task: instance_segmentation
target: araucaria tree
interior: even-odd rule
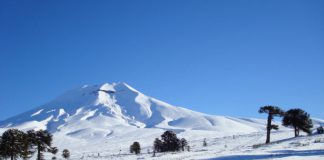
[[[0,160],[1,160],[1,158],[7,159],[5,158],[10,158],[11,160],[19,158],[26,160],[31,158],[36,150],[38,151],[37,160],[41,160],[43,159],[42,152],[52,151],[51,144],[52,140],[52,136],[49,132],[40,130],[41,131],[37,131],[31,130],[26,132],[26,133],[16,129],[9,129],[3,133],[0,142]]]
[[[261,107],[260,106],[259,113],[266,113],[268,114],[267,123],[267,128],[266,128],[267,130],[266,143],[270,143],[270,137],[271,131],[272,129],[277,130],[278,130],[278,125],[274,125],[273,126],[272,121],[275,116],[282,116],[284,115],[284,111],[278,107],[274,106],[271,106],[270,105]]]
[[[45,130],[43,130],[35,131],[31,130],[26,133],[32,138],[33,142],[36,147],[37,153],[37,160],[42,160],[44,159],[43,154],[43,152],[51,152],[52,146],[52,140],[53,140],[52,136],[49,132]]]
[[[291,109],[286,112],[284,116],[282,121],[282,125],[287,126],[287,127],[290,126],[294,128],[295,137],[299,136],[299,131],[301,130],[309,134],[311,133],[311,129],[313,126],[311,118],[310,120],[310,116],[308,113],[301,109],[297,108],[298,109]]]
[[[22,136],[21,142],[22,146],[22,150],[21,155],[22,159],[26,160],[31,158],[33,155],[35,151],[34,146],[34,142],[33,138],[29,133],[31,132],[29,131],[28,130],[26,134],[25,132]]]
[[[70,155],[70,151],[68,149],[64,149],[62,153],[62,157],[66,159],[69,159]]]
[[[17,159],[21,154],[23,149],[22,140],[24,134],[23,132],[16,129],[9,129],[3,133],[1,143],[1,147],[0,145],[2,157],[6,158],[10,158],[12,160]]]
[[[183,152],[184,151],[186,147],[187,148],[189,147],[188,144],[187,140],[183,138],[180,140],[177,136],[173,131],[165,131],[161,136],[161,140],[157,138],[155,140],[153,145],[154,151],[154,156],[156,152],[161,152],[176,151],[180,151],[180,148]]]
[[[2,160],[3,154],[2,141],[2,137],[0,135],[0,160]]]
[[[180,147],[183,152],[185,150],[185,146],[186,148],[188,145],[188,143],[186,139],[184,138],[183,137],[180,141]]]
[[[162,151],[179,151],[180,149],[180,141],[177,137],[175,133],[171,131],[165,131],[161,136],[162,140],[163,148],[162,146]]]
[[[134,142],[130,147],[130,152],[132,153],[139,154],[141,150],[141,148],[139,142]]]
[[[156,152],[162,152],[162,148],[163,146],[162,141],[158,138],[156,138],[153,145],[153,151]]]

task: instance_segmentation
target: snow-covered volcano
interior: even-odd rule
[[[17,127],[23,129],[46,129],[54,133],[68,129],[71,131],[80,132],[85,129],[95,130],[98,129],[103,130],[112,126],[125,126],[141,128],[156,128],[182,130],[190,129],[193,130],[210,130],[222,132],[232,132],[234,127],[236,131],[249,132],[257,131],[264,127],[255,122],[251,122],[251,120],[246,120],[228,117],[217,116],[213,116],[193,111],[180,107],[176,107],[169,104],[143,94],[125,83],[114,83],[110,84],[106,83],[102,85],[88,85],[69,91],[48,103],[30,111],[21,114],[6,120],[0,123],[0,127]]]

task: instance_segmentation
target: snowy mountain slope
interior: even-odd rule
[[[40,129],[46,129],[54,133],[65,128],[71,128],[86,131],[85,128],[93,128],[93,126],[97,126],[102,129],[112,126],[118,125],[129,126],[140,128],[164,128],[175,129],[210,130],[226,132],[231,132],[232,130],[228,130],[226,126],[231,126],[241,131],[245,131],[249,132],[258,131],[264,126],[247,120],[229,117],[213,116],[193,111],[180,107],[176,107],[145,95],[135,89],[124,83],[117,83],[109,84],[107,83],[102,85],[86,86],[69,91],[50,102],[35,109],[21,114],[6,120],[0,123],[0,127],[18,127],[24,129],[29,129],[33,128]],[[76,130],[72,132],[78,133]]]
[[[137,90],[124,83],[107,83],[100,85],[88,85],[78,88],[69,91],[55,99],[39,107],[16,116],[0,122],[0,133],[9,128],[16,128],[24,130],[33,129],[46,129],[50,131],[54,134],[54,145],[60,148],[68,148],[78,160],[82,155],[89,154],[97,154],[98,152],[108,154],[127,153],[129,145],[134,141],[139,141],[144,149],[151,149],[153,140],[161,135],[166,129],[175,131],[179,137],[190,139],[193,144],[200,142],[203,138],[212,139],[216,137],[237,136],[248,134],[260,139],[260,133],[264,133],[266,120],[260,119],[244,118],[239,118],[209,115],[189,110],[181,107],[177,107],[145,95]],[[314,122],[318,125],[323,124],[323,120],[315,118]],[[280,126],[281,131],[290,131],[290,129]]]

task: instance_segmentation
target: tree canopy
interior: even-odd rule
[[[139,154],[141,152],[141,148],[139,142],[134,142],[130,147],[130,152],[132,153]]]
[[[301,130],[309,134],[311,133],[311,129],[313,126],[312,121],[309,114],[303,110],[298,108],[294,109],[291,109],[286,112],[284,116],[282,121],[282,125],[287,126],[287,127],[290,126],[294,128],[295,137],[297,137],[299,135],[299,131]]]
[[[267,130],[266,143],[270,143],[270,137],[271,131],[272,129],[277,130],[279,129],[278,125],[274,125],[273,126],[272,121],[275,115],[276,116],[282,116],[284,115],[284,111],[280,108],[276,106],[267,105],[267,106],[260,107],[259,112],[260,113],[266,113],[268,114],[267,123]]]

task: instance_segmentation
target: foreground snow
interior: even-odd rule
[[[131,141],[125,145],[121,144],[113,144],[115,143],[100,145],[90,144],[87,148],[93,151],[89,152],[75,152],[72,157],[72,159],[83,159],[87,160],[96,159],[100,160],[109,159],[163,159],[167,160],[172,159],[203,159],[226,160],[242,160],[265,159],[278,159],[282,160],[287,159],[302,160],[309,159],[320,160],[324,159],[324,135],[303,136],[295,138],[291,138],[292,132],[285,131],[281,132],[277,132],[272,134],[273,143],[267,145],[263,145],[256,147],[252,146],[256,144],[263,144],[265,137],[264,133],[257,133],[241,135],[213,138],[207,138],[208,146],[203,148],[202,143],[203,139],[199,139],[190,141],[191,151],[168,153],[157,153],[154,158],[151,153],[147,153],[149,148],[151,151],[151,145],[144,145],[147,140],[146,139],[134,138],[142,144],[142,154],[138,155],[128,154],[128,147]]]
[[[152,156],[152,141],[148,138],[150,135],[143,136],[147,138],[136,137],[138,135],[129,135],[128,138],[124,137],[121,139],[120,143],[110,142],[109,141],[94,143],[90,143],[86,148],[88,149],[74,148],[72,154],[72,159],[80,159],[89,160],[96,159],[100,160],[111,159],[163,159],[167,160],[172,159],[204,159],[227,160],[242,160],[265,159],[298,159],[303,160],[307,159],[322,160],[324,159],[324,135],[315,135],[309,136],[303,135],[296,138],[292,138],[293,131],[286,130],[288,131],[279,131],[272,134],[272,143],[268,145],[264,145],[265,135],[263,132],[240,135],[227,136],[223,137],[213,137],[211,134],[207,140],[208,146],[203,148],[203,138],[201,137],[194,140],[188,140],[191,147],[190,152],[186,151],[182,152],[166,153],[156,153],[155,157]],[[129,145],[135,140],[140,142],[142,146],[142,154],[138,155],[129,154]],[[185,137],[180,132],[179,137]],[[205,134],[206,137],[209,134]]]

